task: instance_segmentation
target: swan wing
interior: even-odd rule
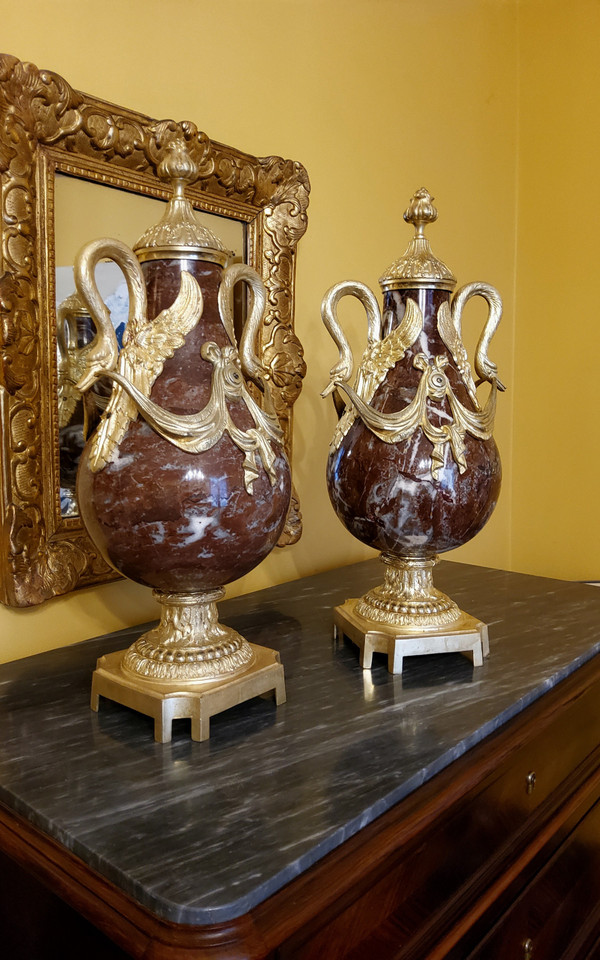
[[[407,350],[415,343],[423,328],[423,314],[414,300],[407,298],[405,312],[400,324],[391,331],[385,338],[376,342],[366,350],[361,361],[354,390],[367,404],[373,397],[377,389],[385,378],[388,372],[397,362],[403,358]]]
[[[451,354],[455,364],[472,401],[478,411],[479,405],[476,394],[476,389],[472,374],[467,352],[464,346],[448,303],[443,301],[438,312],[438,329],[443,342]]]
[[[365,350],[359,367],[353,392],[366,404],[368,405],[390,369],[405,356],[406,352],[416,341],[423,329],[423,315],[415,301],[408,297],[402,322],[383,339],[374,343]],[[336,427],[332,441],[333,448],[337,448],[357,417],[356,405],[349,403]]]
[[[134,339],[126,345],[128,361],[136,368],[134,384],[148,395],[155,381],[162,371],[165,360],[173,356],[176,350],[183,346],[187,334],[197,325],[203,311],[203,299],[201,290],[195,278],[186,271],[182,271],[180,290],[173,304],[162,312],[153,320],[144,324],[137,332]]]
[[[202,313],[203,301],[201,290],[196,280],[186,271],[182,271],[180,291],[172,306],[164,310],[152,321],[144,321],[137,317],[131,325],[133,330],[124,340],[124,345],[119,355],[118,372],[123,379],[130,383],[145,397],[149,397],[153,385],[163,369],[165,360],[173,356],[176,350],[184,344],[186,335],[196,326]],[[105,464],[114,460],[116,451],[126,432],[130,422],[137,417],[137,405],[120,384],[115,382],[110,400],[94,437],[90,451],[90,466],[93,472],[102,469]]]

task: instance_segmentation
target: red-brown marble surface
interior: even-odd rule
[[[483,441],[465,434],[466,471],[461,475],[449,445],[445,444],[445,461],[435,481],[431,471],[432,444],[419,427],[407,441],[391,444],[379,439],[357,418],[337,450],[330,451],[327,467],[327,480],[331,501],[340,520],[356,538],[377,549],[401,556],[424,557],[450,550],[468,541],[478,533],[490,517],[498,499],[501,482],[501,465],[494,439]],[[474,406],[437,329],[437,314],[440,304],[449,298],[448,292],[432,290],[407,290],[386,292],[384,302],[384,336],[397,326],[404,313],[406,299],[410,297],[417,302],[424,316],[423,332],[404,357],[392,367],[376,392],[371,405],[381,413],[400,411],[412,401],[422,373],[412,365],[416,355],[423,352],[428,360],[443,353],[450,360],[444,370],[457,399],[471,411]],[[452,420],[447,400],[439,403],[427,400],[428,416],[432,425],[439,426]]]
[[[83,520],[94,542],[111,565],[131,579],[166,592],[190,592],[214,588],[243,576],[263,559],[276,544],[284,524],[291,493],[290,470],[281,444],[270,441],[276,453],[276,481],[273,486],[258,456],[259,472],[251,495],[244,487],[243,454],[226,434],[209,450],[199,454],[187,453],[157,434],[140,416],[129,427],[114,461],[95,474],[90,471],[85,452],[79,470],[77,495]],[[179,290],[181,268],[195,275],[204,293],[204,311],[199,323],[173,357],[167,361],[150,394],[152,400],[176,414],[198,413],[208,401],[213,366],[199,355],[203,344],[211,340],[222,346],[229,342],[217,310],[217,292],[222,270],[217,264],[191,260],[183,261],[151,261],[143,265],[148,291],[148,315],[153,317],[172,304]],[[246,429],[255,425],[245,405],[237,400],[228,406],[236,426]]]

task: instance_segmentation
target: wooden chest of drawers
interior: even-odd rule
[[[376,818],[267,897],[231,919],[194,925],[158,916],[61,843],[4,803],[0,806],[0,928],[7,953],[13,960],[87,956],[114,960],[126,956],[156,960],[403,960],[581,960],[600,956],[600,657],[593,655],[548,690]],[[600,623],[595,591],[588,608]],[[356,766],[356,778],[366,777],[365,769]]]
[[[438,958],[540,958],[585,957],[600,928],[600,811],[596,803],[600,795],[600,662],[591,662],[483,744],[478,746],[349,842],[316,870],[295,902],[312,914],[310,905],[320,901],[320,911],[291,935],[275,956],[291,960],[380,958],[384,960],[434,960]],[[270,926],[266,915],[260,915],[266,929]]]

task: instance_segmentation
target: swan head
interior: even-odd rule
[[[83,368],[83,373],[76,385],[76,389],[85,394],[100,376],[115,369],[118,361],[118,348],[116,336],[110,337],[105,334],[100,343],[93,342],[81,352],[81,364]]]

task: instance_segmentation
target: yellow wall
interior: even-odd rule
[[[343,529],[329,506],[324,480],[326,454],[334,422],[333,408],[318,397],[337,354],[320,321],[320,302],[327,287],[340,279],[360,279],[377,290],[377,276],[404,250],[411,234],[401,217],[412,191],[425,184],[435,195],[441,219],[430,231],[434,251],[451,266],[461,283],[479,279],[493,283],[503,294],[506,316],[491,352],[511,392],[500,398],[496,435],[503,457],[506,478],[500,505],[483,534],[453,557],[508,567],[511,561],[511,459],[514,388],[513,355],[517,170],[517,6],[513,0],[276,0],[225,0],[217,5],[191,0],[107,0],[100,5],[83,0],[31,0],[26,9],[13,4],[1,14],[3,50],[62,74],[74,87],[154,116],[192,119],[213,138],[258,155],[278,154],[302,161],[312,181],[308,232],[300,244],[297,269],[297,331],[303,343],[309,372],[295,414],[294,473],[304,512],[305,532],[299,545],[273,554],[233,590],[243,592],[371,555]],[[0,659],[14,658],[154,617],[157,611],[146,589],[122,582],[60,598],[33,610],[0,610]],[[356,349],[365,344],[364,317],[350,305],[341,314]],[[480,329],[484,313],[474,305],[466,326]]]
[[[518,315],[515,330],[514,450],[513,455],[513,569],[545,575],[580,579],[600,579],[599,439],[598,400],[600,329],[597,276],[600,239],[600,116],[597,104],[600,87],[600,4],[595,0],[577,0],[569,5],[557,0],[527,0],[519,8],[520,113],[519,122],[519,198],[517,295]]]

